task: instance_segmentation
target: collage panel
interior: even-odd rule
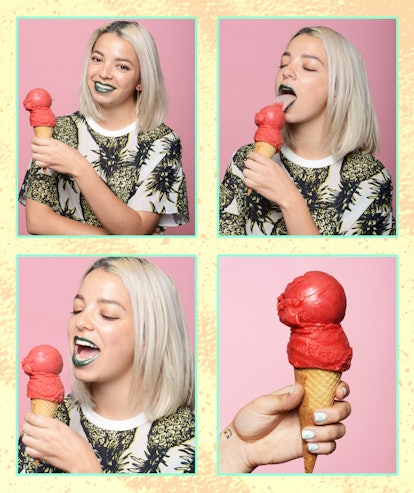
[[[218,367],[218,419],[220,458],[219,475],[244,473],[286,475],[306,473],[325,474],[396,475],[397,471],[397,310],[398,258],[394,256],[220,256],[218,267],[219,352]],[[327,401],[316,400],[321,388]]]
[[[396,235],[397,177],[396,126],[397,18],[309,17],[288,18],[276,17],[218,19],[219,61],[219,175],[220,187],[219,236],[299,235],[304,236],[324,235],[328,236],[351,235]]]
[[[63,17],[25,18],[17,19],[17,51],[18,181],[18,235],[140,235],[144,234],[195,235],[196,216],[195,197],[196,189],[195,111],[196,20],[192,18],[155,18]],[[53,141],[40,140],[32,144],[33,136],[45,138],[44,131],[52,131]],[[113,216],[106,204],[117,208]]]
[[[19,439],[16,461],[17,474],[94,473],[130,474],[153,473],[173,475],[197,472],[197,460],[195,366],[196,342],[195,313],[197,300],[196,291],[196,256],[113,256],[18,256],[17,261],[17,426],[16,435]]]

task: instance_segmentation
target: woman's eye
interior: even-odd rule
[[[119,65],[119,68],[124,71],[125,71],[129,70],[129,66],[125,65]]]
[[[107,315],[105,314],[101,314],[102,318],[109,321],[113,321],[118,319],[119,317]]]

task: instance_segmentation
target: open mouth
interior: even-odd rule
[[[100,351],[98,347],[88,339],[75,336],[74,339],[74,348],[72,356],[72,361],[74,365],[78,367],[82,366],[86,366],[99,357]]]
[[[283,111],[285,111],[292,106],[292,105],[295,101],[297,97],[294,91],[290,86],[284,85],[283,84],[279,86],[279,96],[277,96],[276,101],[282,104]]]
[[[114,90],[115,88],[112,86],[108,84],[104,84],[98,81],[94,81],[94,86],[96,91],[100,93],[108,93]]]

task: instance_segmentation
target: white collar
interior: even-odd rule
[[[130,133],[137,129],[137,121],[136,121],[121,129],[117,130],[109,130],[102,127],[91,117],[87,116],[86,119],[87,123],[91,126],[91,128],[100,134],[107,137],[119,137]]]
[[[124,431],[136,428],[140,426],[149,421],[144,412],[141,413],[129,419],[123,420],[111,420],[103,417],[97,414],[94,410],[87,406],[82,405],[81,408],[84,415],[91,423],[103,429],[117,431]]]
[[[302,167],[309,168],[321,168],[331,166],[336,164],[340,165],[342,163],[343,157],[336,158],[331,155],[321,159],[313,160],[306,159],[301,157],[296,154],[289,148],[285,145],[282,145],[281,151],[286,158],[293,163]]]

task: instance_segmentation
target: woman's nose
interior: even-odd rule
[[[93,323],[91,318],[89,314],[84,310],[78,316],[76,320],[76,327],[77,329],[82,331],[87,330],[92,330],[93,328]]]
[[[286,65],[283,69],[282,75],[284,80],[289,79],[294,79],[295,77],[295,72],[294,67],[290,64],[288,65]]]
[[[100,73],[101,78],[105,79],[110,78],[112,74],[111,67],[106,63],[105,63],[101,65]]]

